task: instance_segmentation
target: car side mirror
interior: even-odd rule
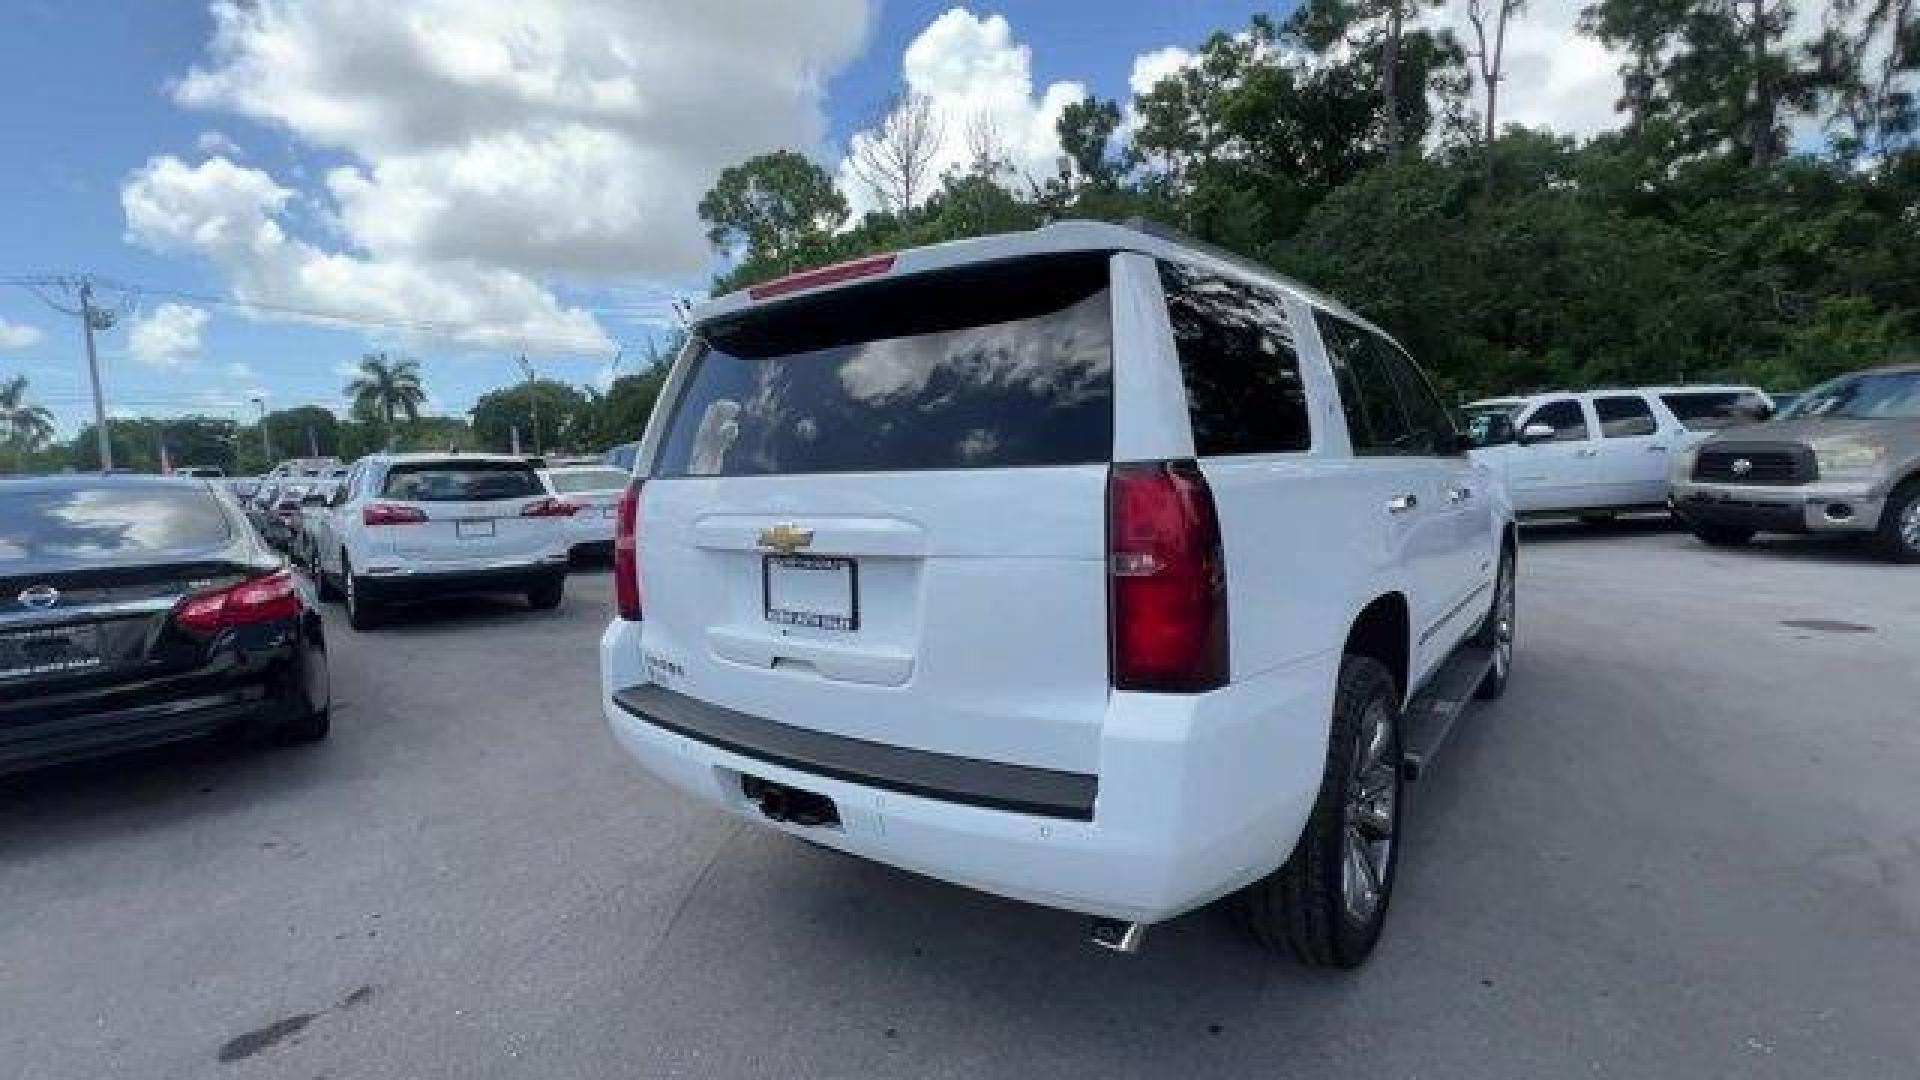
[[[1528,446],[1552,440],[1556,433],[1556,429],[1551,425],[1536,422],[1527,424],[1520,432],[1516,441],[1523,446]]]

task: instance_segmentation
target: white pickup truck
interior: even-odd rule
[[[1592,523],[1609,519],[1620,511],[1666,509],[1671,465],[1684,453],[1725,428],[1762,422],[1773,412],[1772,400],[1758,388],[1743,386],[1691,385],[1540,394],[1477,401],[1466,406],[1467,428],[1475,448],[1473,454],[1508,487],[1515,510],[1522,515],[1575,514]]]
[[[1467,699],[1501,693],[1514,657],[1516,533],[1502,487],[1477,463],[1425,375],[1393,340],[1333,300],[1206,247],[1130,227],[1072,222],[828,266],[719,298],[700,308],[649,425],[616,524],[617,613],[601,641],[602,704],[617,739],[650,771],[716,807],[831,847],[989,892],[1092,915],[1096,943],[1131,952],[1147,926],[1235,893],[1257,939],[1315,964],[1350,968],[1366,959],[1381,932],[1398,865],[1403,783],[1426,765]]]

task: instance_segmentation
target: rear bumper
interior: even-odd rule
[[[1877,528],[1885,500],[1868,485],[1829,482],[1792,486],[1738,485],[1674,481],[1670,498],[1675,513],[1689,522],[1783,533],[1867,533]]]
[[[1203,696],[1114,694],[1103,726],[1097,774],[1077,774],[1019,767],[846,739],[753,717],[649,684],[641,658],[642,624],[614,621],[602,639],[602,708],[617,740],[644,768],[682,790],[745,819],[857,855],[993,894],[1104,917],[1152,923],[1191,910],[1268,874],[1290,854],[1319,789],[1337,657],[1315,658]],[[765,819],[742,789],[748,776],[831,797],[842,816],[839,827],[804,827]]]
[[[561,551],[536,561],[518,560],[454,563],[413,563],[371,567],[357,579],[369,596],[380,599],[394,599],[413,596],[462,592],[523,591],[564,577],[567,570],[567,553]]]

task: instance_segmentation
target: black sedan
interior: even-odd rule
[[[305,586],[261,540],[231,498],[204,479],[139,476],[63,476],[0,481],[0,773],[228,730],[290,742],[317,741],[328,734],[330,701],[323,627]]]

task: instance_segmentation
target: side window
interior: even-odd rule
[[[1583,441],[1589,438],[1589,428],[1579,401],[1571,399],[1560,399],[1541,406],[1527,419],[1526,424],[1546,424],[1554,427],[1554,436],[1548,441],[1555,442]]]
[[[1161,276],[1189,404],[1196,454],[1207,456],[1305,451],[1311,445],[1308,410],[1292,333],[1280,295],[1233,279],[1162,263]]]
[[[1317,311],[1316,321],[1334,369],[1355,456],[1405,455],[1420,452],[1412,446],[1416,440],[1412,427],[1402,409],[1392,379],[1361,329]]]
[[[1407,452],[1426,455],[1452,455],[1462,452],[1453,418],[1423,373],[1405,353],[1389,340],[1379,335],[1369,335],[1371,345],[1388,372],[1412,429],[1413,437]]]
[[[1596,396],[1593,403],[1603,438],[1625,438],[1656,434],[1657,425],[1650,407],[1644,398],[1636,395]]]

